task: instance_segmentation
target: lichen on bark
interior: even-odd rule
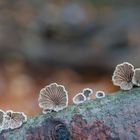
[[[45,115],[41,114],[30,118],[29,117],[27,123],[18,129],[12,130],[2,131],[0,135],[0,140],[49,140],[62,139],[67,140],[72,139],[77,140],[75,134],[81,135],[81,137],[83,133],[83,140],[96,140],[97,138],[105,140],[109,139],[116,140],[125,140],[123,139],[132,140],[138,140],[140,137],[140,88],[135,88],[129,91],[121,91],[108,95],[104,98],[100,99],[86,101],[86,102],[77,106],[75,105],[70,106],[64,110],[59,112],[54,112]],[[88,136],[87,134],[88,131]]]

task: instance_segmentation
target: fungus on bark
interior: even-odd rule
[[[80,93],[76,94],[73,98],[73,103],[76,104],[80,104],[84,102],[85,100],[86,102],[86,97],[82,94],[84,93]]]
[[[58,111],[62,110],[68,106],[68,96],[67,91],[66,91],[64,86],[56,84],[57,83],[53,83],[49,85],[42,89],[41,89],[38,101],[39,101],[39,105],[42,109],[43,107],[43,113],[45,113],[45,114],[53,110],[54,111],[58,112]]]
[[[26,115],[22,112],[13,112],[12,110],[8,110],[5,114],[4,116],[3,125],[2,127],[5,131],[5,129],[10,129],[8,128],[13,129],[19,128],[23,123],[24,123],[28,120],[27,119]]]
[[[105,97],[105,93],[102,91],[97,91],[96,94],[96,98],[101,98]]]
[[[134,66],[131,64],[127,62],[124,62],[124,63],[117,65],[112,77],[113,84],[117,86],[121,86],[119,87],[124,90],[129,90],[133,88],[133,84],[132,79],[134,72]]]
[[[140,86],[140,68],[138,68],[134,70],[134,73],[132,81],[133,83],[134,84],[138,86]]]
[[[85,88],[84,90],[83,88],[83,95],[87,98],[85,99],[90,100],[90,97],[93,92],[93,90],[89,88]]]

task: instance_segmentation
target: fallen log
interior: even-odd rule
[[[104,98],[100,99],[86,101],[86,102],[77,106],[75,105],[70,106],[64,110],[57,113],[53,112],[45,115],[41,114],[30,118],[28,118],[28,122],[18,129],[2,131],[0,135],[0,140],[140,140],[140,88],[135,88],[129,91],[121,91],[108,95]]]

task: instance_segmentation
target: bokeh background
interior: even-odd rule
[[[95,92],[98,90],[103,90],[108,94],[119,89],[113,85],[111,80],[112,74],[116,65],[125,61],[132,63],[136,67],[140,67],[140,7],[139,9],[140,1],[136,0],[110,0],[60,0],[1,0],[0,3],[0,108],[4,110],[24,111],[29,116],[35,115],[41,112],[41,110],[38,106],[38,97],[40,89],[48,84],[55,82],[59,84],[63,84],[69,92],[70,105],[73,96],[77,93],[82,91],[82,89],[87,87],[92,88]]]

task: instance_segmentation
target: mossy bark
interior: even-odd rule
[[[135,88],[129,91],[120,91],[110,95],[108,95],[104,98],[100,99],[86,101],[86,102],[77,106],[74,105],[70,106],[64,110],[57,113],[53,112],[45,115],[41,114],[34,117],[28,118],[28,122],[21,127],[21,128],[13,130],[2,131],[0,135],[0,140],[56,140],[70,140],[68,139],[77,140],[98,140],[96,139],[105,140],[140,140],[140,88]]]

